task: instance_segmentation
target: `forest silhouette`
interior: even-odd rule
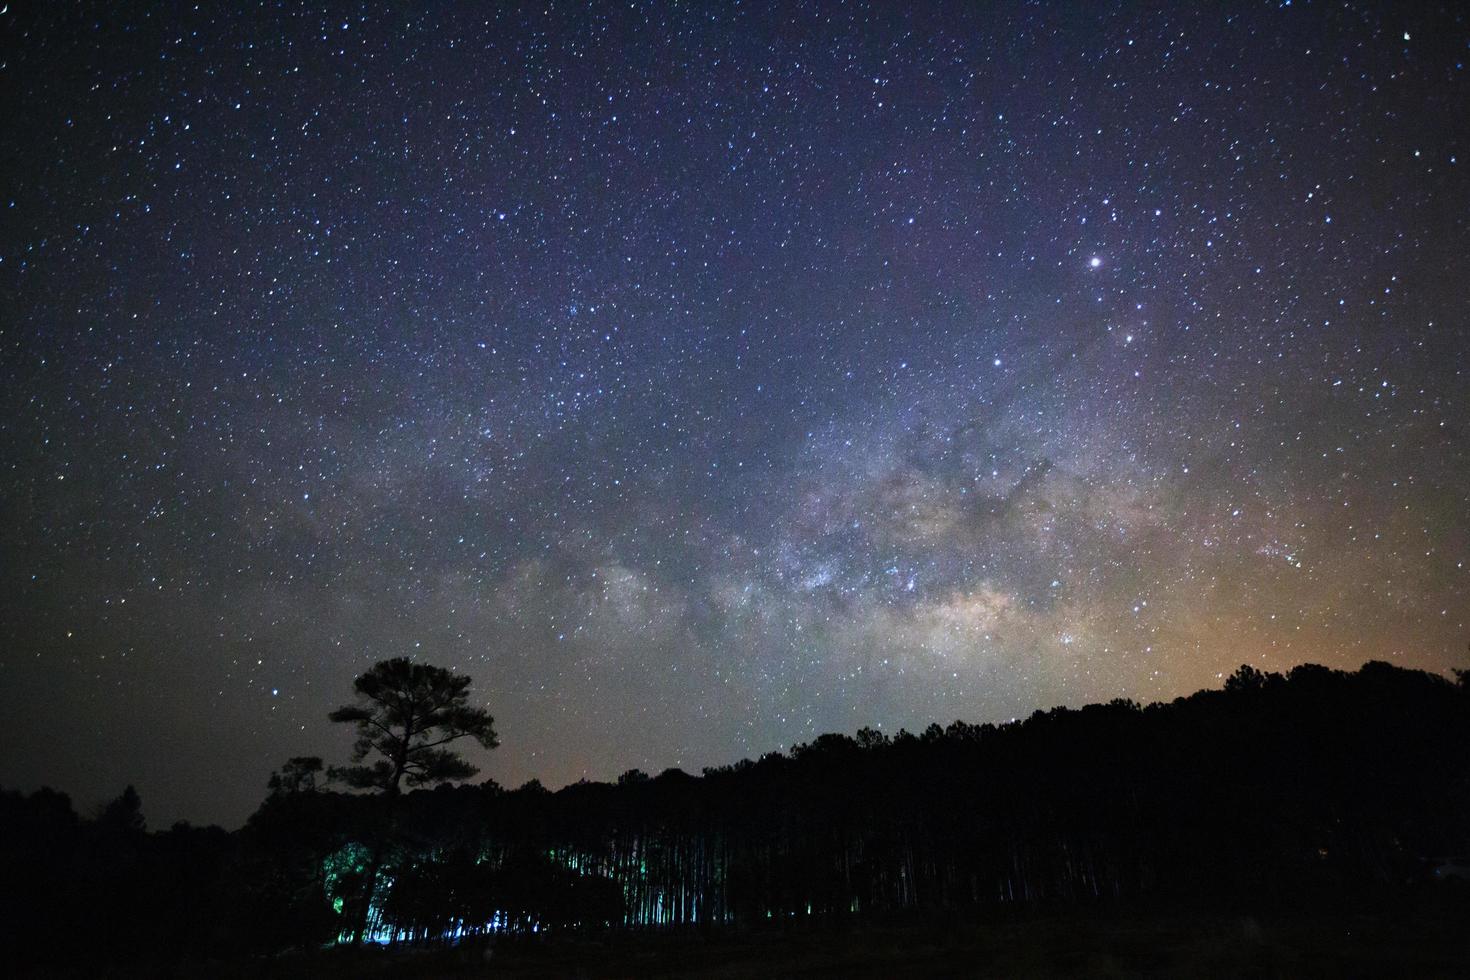
[[[977,920],[1026,910],[1185,909],[1229,915],[1387,901],[1411,892],[1465,901],[1464,856],[1470,841],[1470,671],[1455,680],[1372,661],[1353,673],[1304,664],[1283,675],[1242,667],[1219,689],[1144,707],[1128,700],[1043,711],[1013,723],[932,725],[921,733],[825,735],[791,750],[702,772],[626,773],[614,783],[581,782],[551,793],[535,782],[508,791],[489,781],[399,792],[359,768],[355,785],[378,790],[367,794],[332,790],[318,758],[294,758],[272,776],[269,794],[240,831],[182,825],[147,831],[141,801],[132,788],[85,820],[60,791],[0,792],[0,942],[21,964],[167,963],[240,960],[367,939],[384,944],[473,947],[498,938],[666,933],[715,934],[940,916]],[[493,745],[489,715],[440,715],[464,734]],[[438,754],[431,761],[455,779],[466,773]],[[338,719],[367,727],[360,707]]]

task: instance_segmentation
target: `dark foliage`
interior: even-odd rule
[[[954,724],[914,734],[826,735],[791,751],[704,772],[627,773],[614,784],[579,783],[552,794],[534,783],[508,793],[493,784],[441,787],[403,795],[380,861],[392,884],[372,914],[380,934],[402,942],[473,941],[489,932],[561,934],[663,925],[744,927],[764,923],[850,922],[901,916],[977,918],[1009,910],[1186,909],[1225,915],[1284,908],[1349,909],[1356,903],[1459,889],[1447,860],[1470,851],[1470,684],[1371,662],[1354,674],[1305,665],[1284,676],[1241,668],[1222,689],[1144,708],[1127,701],[1045,712],[1006,726]],[[91,821],[78,819],[65,795],[0,793],[0,940],[21,959],[105,957],[110,963],[235,958],[331,943],[354,921],[375,800],[316,788],[319,760],[297,759],[276,776],[270,797],[238,833],[182,826],[146,833],[136,795],[126,793]]]
[[[379,662],[354,680],[355,702],[330,712],[331,721],[353,724],[358,732],[353,751],[354,766],[330,768],[329,777],[354,788],[380,790],[383,802],[379,823],[368,836],[368,858],[357,877],[352,935],[357,942],[365,940],[371,912],[382,889],[383,862],[396,831],[396,804],[403,784],[419,788],[471,777],[479,771],[448,745],[468,738],[489,749],[499,745],[489,712],[469,705],[470,677],[401,657]],[[271,788],[313,789],[321,761],[314,757],[297,757],[272,777]],[[401,893],[388,904],[401,908],[405,905]],[[417,880],[399,871],[405,883]],[[361,764],[371,757],[372,765]]]
[[[378,663],[354,680],[355,702],[332,711],[329,717],[334,722],[355,724],[358,735],[353,752],[354,766],[333,768],[329,774],[355,788],[379,790],[396,796],[405,781],[411,787],[421,787],[452,779],[467,779],[478,771],[446,745],[468,738],[489,749],[499,744],[490,714],[468,704],[469,677],[400,657]],[[320,763],[314,758],[291,759],[283,776],[300,763]],[[360,764],[371,757],[372,765]]]

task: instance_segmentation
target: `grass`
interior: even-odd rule
[[[474,948],[338,950],[208,971],[218,977],[334,978],[582,978],[886,978],[954,977],[1041,978],[1329,978],[1376,977],[1455,978],[1470,976],[1470,933],[1464,900],[1426,907],[1419,902],[1376,913],[1244,915],[1191,915],[1121,911],[1016,916],[981,920],[946,917],[924,921],[808,921],[782,929],[716,933],[668,932],[498,941],[486,959]]]
[[[1367,902],[1339,896],[1336,909],[1317,902],[1248,914],[1190,913],[1174,908],[1073,909],[1044,912],[867,919],[800,919],[749,930],[619,932],[596,937],[572,935],[501,939],[487,948],[342,948],[230,962],[175,962],[161,949],[154,962],[112,966],[90,958],[85,966],[9,974],[19,977],[131,977],[304,980],[408,980],[412,978],[535,978],[736,980],[740,978],[822,978],[852,980],[945,977],[982,978],[1144,978],[1244,980],[1248,978],[1470,978],[1470,888],[1437,887],[1394,891]]]

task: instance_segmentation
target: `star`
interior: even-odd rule
[[[1168,4],[1153,17],[1087,5],[1061,19],[1024,5],[1006,13],[879,1],[859,15],[813,18],[796,42],[782,12],[766,5],[593,5],[539,18],[503,4],[470,18],[435,6],[411,21],[366,9],[346,22],[190,6],[162,32],[139,4],[77,30],[64,4],[8,18],[7,83],[16,90],[0,227],[0,446],[6,582],[0,688],[51,715],[8,713],[0,785],[55,784],[88,801],[136,781],[154,823],[246,820],[273,765],[332,749],[314,740],[356,676],[377,660],[406,655],[469,674],[507,734],[484,773],[507,785],[609,778],[630,768],[721,765],[821,732],[986,721],[1141,692],[1164,699],[1214,685],[1247,658],[1279,671],[1308,660],[1349,669],[1373,657],[1444,672],[1461,665],[1470,626],[1470,432],[1464,424],[1468,227],[1456,118],[1465,117],[1454,5],[1416,11],[1412,45],[1373,43],[1409,33],[1386,3],[1349,18],[1325,9],[1243,8],[1201,30],[1198,10]],[[653,86],[633,66],[675,65]]]

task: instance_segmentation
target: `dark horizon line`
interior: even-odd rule
[[[405,797],[465,786],[481,787],[492,783],[502,793],[516,793],[536,787],[553,796],[569,788],[591,786],[616,786],[625,778],[638,774],[648,781],[672,776],[700,780],[712,774],[756,764],[771,757],[792,758],[793,754],[824,739],[836,738],[854,741],[866,730],[882,736],[888,745],[905,736],[921,741],[935,728],[942,734],[959,725],[982,731],[1002,731],[1024,724],[1033,718],[1061,712],[1079,712],[1089,708],[1128,703],[1140,711],[1181,702],[1202,694],[1227,691],[1230,680],[1249,670],[1268,682],[1271,678],[1284,679],[1302,668],[1315,668],[1342,675],[1357,674],[1372,666],[1384,666],[1395,670],[1431,675],[1454,685],[1458,678],[1430,668],[1401,666],[1382,659],[1369,658],[1353,669],[1332,667],[1305,660],[1279,671],[1264,670],[1244,662],[1229,675],[1223,676],[1220,687],[1202,687],[1169,699],[1143,702],[1124,696],[1076,705],[1062,703],[1033,709],[1029,714],[1000,721],[968,721],[958,717],[943,725],[935,719],[917,732],[901,726],[890,735],[879,724],[863,726],[853,732],[832,731],[815,734],[810,739],[730,762],[704,766],[694,773],[674,765],[652,774],[634,766],[608,779],[579,778],[551,788],[534,775],[517,786],[508,788],[493,777],[448,781],[433,787],[421,787],[405,792]],[[196,823],[184,817],[173,821],[166,828],[150,827],[148,833],[163,833],[176,827],[219,828],[233,834],[245,827],[254,811],[233,827],[214,822]],[[43,791],[61,794],[76,808],[79,802],[67,791],[45,782],[28,789],[0,784],[0,793],[13,792],[27,795]],[[337,782],[325,782],[316,792],[337,793],[346,796],[372,796],[368,791],[356,791]],[[108,797],[82,806],[78,813],[96,814],[109,802]],[[1470,674],[1470,663],[1464,668],[1449,668],[1453,675]],[[130,779],[119,786],[119,793],[137,785]],[[269,797],[266,793],[255,810]]]

